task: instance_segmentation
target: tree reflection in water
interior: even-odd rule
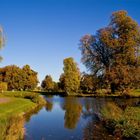
[[[52,98],[46,99],[47,101],[45,108],[49,113],[50,117],[55,111],[55,102],[59,103],[62,109],[55,113],[62,113],[59,119],[63,121],[63,114],[65,110],[64,119],[64,126],[63,128],[63,122],[60,131],[55,135],[61,134],[60,137],[63,140],[62,136],[65,128],[69,128],[65,131],[72,133],[73,136],[73,132],[77,135],[79,139],[84,140],[120,140],[124,138],[131,139],[136,137],[140,138],[140,111],[140,99],[130,99],[106,98],[80,98],[72,97],[58,98],[57,96],[57,101]],[[45,122],[44,120],[42,121],[42,116],[37,114],[41,108],[37,108],[34,111],[23,117],[12,117],[8,120],[5,119],[3,122],[0,122],[0,140],[22,140],[26,138],[26,133],[24,127],[25,117],[26,121],[30,121],[30,117],[34,114],[36,114],[37,120],[41,120],[37,123],[42,126]],[[48,123],[42,130],[50,129],[49,124],[50,126],[54,122],[54,118],[57,120],[56,116],[51,118],[52,122]],[[41,138],[42,133],[34,131],[28,131],[27,134],[30,135],[33,133],[37,135],[34,138],[39,135]],[[58,130],[54,124],[52,130],[53,132]],[[74,131],[69,130],[68,129],[75,129]],[[43,135],[47,137],[44,131]],[[54,107],[53,105],[54,102]]]
[[[95,122],[97,121],[89,121],[83,131],[83,139],[81,140],[121,140],[116,138],[114,136],[109,134],[101,122],[99,121]]]
[[[65,128],[72,129],[76,128],[76,126],[78,122],[81,115],[82,107],[82,106],[78,100],[77,98],[68,97],[66,98],[65,98],[63,106],[63,108],[65,111],[65,117],[64,115],[65,125],[64,123]]]
[[[139,103],[140,99],[128,99],[127,101],[122,99],[115,99],[111,101],[108,100],[101,109],[100,112],[101,117],[100,120],[97,120],[93,119],[88,122],[83,130],[83,140],[125,140],[127,139],[136,140],[140,139],[140,114],[139,116],[140,112]],[[90,112],[90,114],[94,114],[95,113],[91,113],[92,111],[92,110],[89,106],[91,105],[88,105],[84,115],[86,116]]]
[[[51,112],[53,108],[53,103],[47,100],[45,107],[45,108],[47,112]]]
[[[8,118],[2,119],[0,122],[0,140],[23,140],[25,139],[26,131],[24,127],[25,121],[27,122],[31,120],[30,119],[33,114],[37,114],[38,112],[42,107],[43,106],[37,106],[35,109],[31,110],[23,116],[15,116],[15,115]]]
[[[28,112],[24,115],[24,118],[26,118],[26,122],[29,122],[32,115],[38,114],[38,113],[42,108],[44,106],[41,105],[39,106],[35,106],[37,107],[32,110],[28,110],[30,111]]]
[[[24,127],[24,123],[25,121],[24,117],[19,117],[19,116],[17,117],[13,116],[15,117],[11,117],[7,120],[5,120],[5,121],[1,123],[0,130],[0,140],[23,140],[24,138],[25,131]]]
[[[91,117],[92,117],[96,118],[98,114],[99,117],[100,116],[100,112],[103,107],[104,105],[105,107],[106,101],[104,98],[97,98],[99,99],[95,98],[85,98],[87,99],[83,100],[83,106],[82,117],[86,119],[86,118]]]

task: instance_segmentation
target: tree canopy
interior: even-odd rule
[[[98,87],[99,82],[99,78],[95,77],[95,76],[90,74],[82,73],[80,83],[80,88],[82,91],[82,92],[86,93],[95,92],[96,90],[99,86]]]
[[[39,81],[38,80],[37,75],[38,73],[31,69],[29,65],[25,65],[25,67],[24,65],[22,69],[23,73],[23,76],[22,74],[24,81],[23,80],[24,84],[24,89],[27,89],[25,90],[30,89],[32,90],[36,88]]]
[[[9,65],[11,66],[7,66],[3,68],[0,68],[0,81],[2,82],[6,82],[8,87],[8,90],[32,90],[36,87],[38,83],[37,72],[33,71],[30,67],[29,65],[26,65],[22,68],[19,67],[15,65]]]
[[[3,30],[0,26],[0,50],[4,45],[4,41]],[[1,62],[2,58],[0,55],[0,60]]]
[[[46,75],[45,79],[42,81],[41,86],[43,89],[43,90],[48,91],[53,91],[54,87],[54,83],[51,76],[50,75]]]
[[[139,53],[140,45],[140,28],[136,21],[135,21],[130,17],[126,11],[117,11],[112,14],[109,25],[106,27],[98,30],[95,35],[85,35],[80,41],[81,43],[80,48],[82,55],[82,61],[85,66],[90,70],[93,75],[100,76],[104,81],[112,90],[113,93],[115,90],[119,90],[123,92],[127,89],[131,88],[135,86],[134,83],[139,82],[140,82],[140,75],[139,77],[138,73],[140,70],[140,57]]]
[[[73,58],[69,57],[71,58],[68,58],[64,59],[63,63],[64,65],[64,69],[63,67],[64,72],[62,81],[64,81],[64,89],[67,94],[76,93],[78,91],[80,84],[80,72],[78,68],[76,63],[75,63]]]

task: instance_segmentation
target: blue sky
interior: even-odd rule
[[[80,63],[81,56],[79,48],[79,41],[82,36],[86,34],[93,34],[100,28],[104,27],[108,24],[110,15],[113,11],[122,10],[127,10],[130,16],[136,20],[140,25],[140,0],[0,0],[0,25],[3,27],[6,40],[6,44],[4,49],[0,53],[4,59],[0,64],[0,68],[7,65],[15,64],[21,67],[26,64],[30,64],[31,68],[38,72],[40,81],[48,74],[52,75],[53,79],[56,81],[58,81],[60,75],[63,71],[63,59],[67,57],[73,57],[80,67],[81,71],[86,71],[85,67]]]

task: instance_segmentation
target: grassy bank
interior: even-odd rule
[[[11,97],[9,102],[0,104],[0,119],[3,119],[8,117],[9,116],[14,115],[21,114],[32,108],[36,107],[36,103],[34,103],[29,99],[25,99],[21,98]]]
[[[30,92],[5,92],[0,94],[0,131],[0,140],[22,139],[22,138],[24,135],[24,120],[25,120],[24,116],[35,110],[40,106],[44,105],[46,103],[45,100],[36,93]]]
[[[0,103],[0,117],[1,119],[3,115],[3,118],[8,116],[12,114],[14,115],[15,113],[15,115],[23,113],[23,115],[27,111],[31,110],[37,106],[42,105],[46,104],[45,103],[45,100],[40,96],[39,95],[39,94],[32,92],[21,92],[18,91],[14,92],[5,92],[0,95],[0,99],[8,99],[9,101],[4,103]]]

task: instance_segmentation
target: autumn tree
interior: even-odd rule
[[[98,32],[94,35],[86,35],[81,39],[81,43],[80,48],[82,55],[82,61],[85,65],[92,73],[94,75],[102,77],[102,80],[104,80],[105,84],[110,87],[113,93],[117,90],[121,91],[122,93],[127,92],[127,90],[134,87],[134,83],[136,83],[140,82],[140,77],[138,73],[139,73],[140,69],[140,57],[139,53],[140,45],[140,29],[137,23],[129,16],[128,15],[126,11],[118,11],[113,13],[110,19],[110,22],[108,26],[97,31]]]
[[[7,83],[5,82],[0,82],[0,92],[7,91]]]
[[[4,41],[3,30],[0,26],[0,50],[4,45]],[[0,79],[0,91],[6,91],[7,89],[7,83],[6,82],[2,82]],[[0,55],[0,60],[1,62],[2,58]]]
[[[44,91],[53,91],[54,87],[54,83],[51,76],[49,75],[47,75],[43,81],[42,80],[41,87],[42,87]]]
[[[11,66],[7,66],[3,68],[0,68],[0,82],[6,82],[7,84],[8,90],[32,90],[36,87],[38,82],[37,77],[37,73],[35,71],[31,70],[29,66],[23,67],[23,69],[22,69],[19,67],[15,65],[9,65]]]
[[[65,83],[65,79],[64,74],[61,74],[59,80],[58,84],[58,88],[62,91],[64,91]]]
[[[67,94],[76,93],[78,91],[80,84],[80,72],[78,68],[76,63],[75,63],[73,58],[69,57],[71,58],[68,58],[64,59],[63,63],[64,65],[64,69],[63,67],[64,72],[63,77],[64,75],[64,89]]]
[[[4,45],[4,41],[3,30],[0,26],[0,50]],[[2,57],[0,55],[0,60],[2,60]]]
[[[32,90],[36,88],[38,83],[37,72],[35,72],[35,71],[31,69],[29,65],[24,65],[26,66],[23,66],[22,70],[23,74],[22,74],[24,85],[24,90]]]
[[[53,81],[54,86],[53,89],[54,92],[59,92],[60,91],[59,86],[59,82],[57,82]]]
[[[97,91],[96,90],[99,86],[98,87],[99,79],[93,75],[84,73],[83,72],[81,77],[80,84],[80,89],[84,92],[91,92],[89,93],[93,92]]]
[[[22,81],[22,75],[21,77],[22,73],[21,70],[18,66],[14,65],[10,65],[12,66],[7,66],[3,68],[0,69],[0,76],[1,82],[6,82],[8,87],[8,90],[14,90],[12,89],[21,90],[19,89],[23,88],[23,84],[21,83]]]

